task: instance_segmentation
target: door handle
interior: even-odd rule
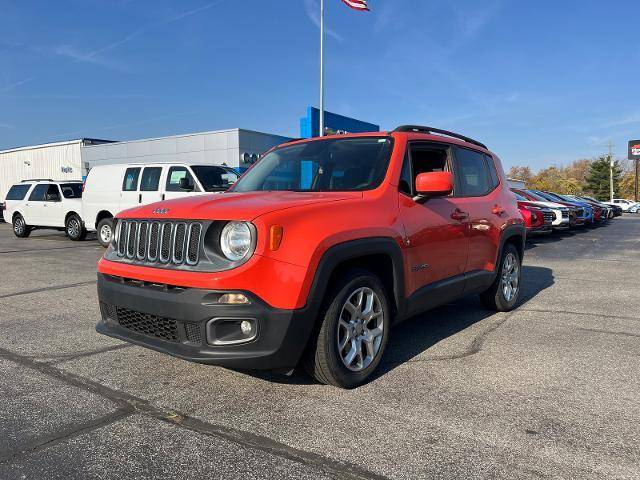
[[[451,215],[451,218],[455,220],[463,220],[469,217],[469,213],[461,211],[460,209],[456,209]]]
[[[498,215],[498,216],[503,214],[506,211],[502,207],[496,204],[493,208],[492,211],[493,214]]]
[[[165,200],[165,196],[164,192],[161,196],[161,200],[164,201]]]
[[[139,198],[138,199],[140,204],[142,201],[142,194],[140,194],[138,196]]]

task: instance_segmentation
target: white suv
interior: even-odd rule
[[[12,223],[14,234],[21,238],[28,237],[33,229],[48,228],[59,230],[64,230],[69,238],[75,241],[85,239],[86,233],[81,217],[81,211],[82,181],[65,181],[39,180],[26,180],[18,184],[13,185],[8,192],[5,201],[4,219],[8,223]]]
[[[627,212],[631,211],[638,210],[633,208],[637,205],[639,205],[635,202],[630,200],[624,199],[613,199],[613,202],[602,202],[607,204],[616,205],[622,208],[623,212]]]

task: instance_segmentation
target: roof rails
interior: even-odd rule
[[[436,134],[443,135],[459,139],[464,141],[481,147],[488,150],[486,145],[478,141],[462,135],[449,131],[426,126],[412,125],[403,125],[396,128],[393,132],[413,132],[431,134]]]
[[[54,182],[54,180],[52,179],[39,178],[35,178],[33,179],[25,179],[20,182],[23,183],[28,182],[32,182],[47,181]]]

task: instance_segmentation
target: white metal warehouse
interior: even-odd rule
[[[88,146],[82,149],[82,157],[86,171],[98,165],[125,163],[147,163],[200,162],[207,164],[223,164],[241,171],[247,168],[257,159],[259,155],[274,146],[291,139],[290,138],[271,134],[236,128],[224,130],[121,142]]]
[[[88,145],[97,144],[107,142],[103,140],[91,139],[84,138],[75,140],[15,148],[0,151],[0,200],[4,199],[11,185],[26,179],[40,178],[60,180],[81,180],[84,174],[82,150]]]
[[[146,163],[201,162],[205,164],[224,164],[242,171],[255,162],[259,155],[274,146],[289,140],[289,137],[236,128],[224,130],[121,142],[85,138],[76,140],[23,147],[0,151],[0,200],[4,199],[11,185],[26,179],[41,178],[59,180],[82,180],[91,168],[98,165],[125,163]]]

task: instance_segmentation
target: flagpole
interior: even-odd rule
[[[324,136],[324,0],[320,0],[320,88],[319,127],[319,136]]]

